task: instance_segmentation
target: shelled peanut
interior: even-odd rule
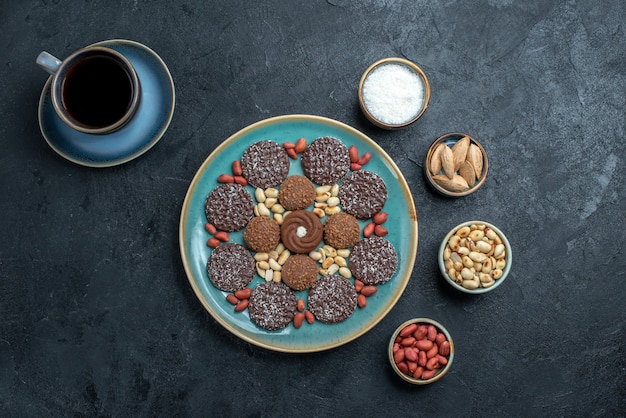
[[[257,274],[266,281],[282,282],[282,267],[287,260],[291,255],[290,251],[284,247],[283,243],[279,243],[275,249],[269,252],[258,252],[253,255],[256,262],[256,266]]]
[[[425,380],[431,379],[443,368],[448,364],[451,351],[451,344],[444,333],[439,330],[434,325],[427,323],[411,323],[402,328],[394,339],[392,351],[393,360],[399,371],[416,379]]]
[[[338,195],[339,193],[339,187],[338,183],[333,185],[326,185],[320,186],[315,189],[316,193],[313,212],[319,217],[322,218],[327,215],[332,215],[341,211],[340,202]]]
[[[483,154],[479,146],[477,145],[467,135],[464,136],[451,146],[449,146],[444,142],[439,143],[430,156],[428,162],[428,167],[433,180],[444,189],[455,192],[461,192],[473,187],[483,174],[484,162]]]
[[[309,257],[321,264],[319,271],[321,275],[331,275],[337,273],[348,279],[352,277],[352,274],[348,267],[347,259],[350,254],[350,249],[337,249],[327,244],[309,253]]]
[[[491,287],[495,284],[496,280],[500,279],[507,264],[507,257],[506,248],[500,236],[493,229],[481,224],[472,224],[460,228],[450,237],[443,251],[443,259],[446,273],[451,280],[467,289],[472,290]]]

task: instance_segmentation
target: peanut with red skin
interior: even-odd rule
[[[362,166],[368,163],[371,158],[372,154],[369,152],[364,153],[357,162],[358,164]]]
[[[435,341],[436,336],[438,332],[437,331],[436,327],[433,325],[428,325],[428,331],[427,338],[432,341]]]
[[[388,214],[385,212],[380,212],[376,214],[375,214],[372,219],[375,224],[380,225],[384,223],[385,223],[388,218]]]
[[[315,322],[315,318],[313,313],[307,310],[307,311],[304,312],[306,321],[310,324],[312,324]]]
[[[300,313],[296,313],[293,320],[294,327],[297,329],[301,327],[305,318],[305,317],[304,313],[298,312]]]
[[[219,246],[221,242],[217,239],[213,237],[208,239],[207,244],[209,247],[214,249],[218,247],[220,247]]]
[[[217,231],[216,227],[212,224],[210,223],[206,223],[205,226],[205,230],[210,234],[214,235]]]
[[[409,347],[414,345],[416,341],[414,337],[405,337],[399,344],[405,347]]]
[[[432,369],[434,370],[426,370],[422,373],[421,378],[421,380],[429,380],[434,377],[437,372],[437,369]]]
[[[239,303],[239,299],[236,296],[236,295],[229,293],[230,294],[226,295],[226,299],[229,303],[233,305],[237,305]]]
[[[403,351],[404,351],[405,357],[407,361],[409,361],[417,363],[418,359],[418,353],[415,349],[414,347],[405,347]]]
[[[376,293],[377,292],[377,288],[375,286],[369,285],[368,286],[364,286],[360,293],[365,296],[368,297]]]
[[[220,174],[218,177],[217,181],[220,183],[234,183],[234,178],[232,175],[226,174]]]
[[[219,231],[215,233],[214,237],[218,240],[222,242],[228,242],[230,239],[230,237],[228,233],[224,231]]]
[[[437,357],[434,357],[429,359],[426,365],[426,368],[429,370],[437,369],[441,367],[440,366],[439,361]]]
[[[426,351],[430,350],[433,346],[433,342],[429,340],[425,339],[427,340],[420,340],[416,341],[415,345],[416,347],[417,348],[422,351]]]
[[[234,182],[240,185],[245,186],[249,183],[247,181],[243,176],[237,175],[233,177],[233,180]]]
[[[306,309],[305,308],[304,300],[300,298],[297,301],[297,310],[298,312],[302,312]]]
[[[293,149],[295,148],[295,144],[292,142],[285,142],[284,144],[283,142],[283,146],[286,150],[289,149]]]
[[[417,329],[416,330],[414,335],[417,340],[421,340],[425,338],[427,336],[428,332],[428,327],[425,325],[419,325]]]
[[[364,283],[361,281],[357,279],[355,279],[354,283],[356,292],[359,293],[361,292],[364,286]]]
[[[294,149],[297,154],[304,152],[304,151],[306,148],[306,139],[304,138],[300,138],[296,141]]]
[[[290,149],[286,149],[286,151],[289,157],[294,160],[297,160],[298,157],[296,151],[295,153],[295,148],[288,148]]]
[[[438,354],[439,349],[437,345],[435,343],[430,350],[426,351],[427,360],[428,359],[430,359],[434,357]]]
[[[377,224],[371,223],[367,225],[366,225],[363,230],[363,235],[365,238],[369,238],[374,232],[376,225]]]
[[[397,366],[400,371],[405,374],[408,374],[408,364],[404,361],[403,361],[399,363],[398,362]]]
[[[418,364],[421,366],[425,367],[427,363],[428,359],[427,360],[426,352],[422,351],[419,351],[418,354]]]
[[[399,334],[402,337],[406,337],[414,333],[417,328],[417,324],[414,323],[407,326],[402,329]]]
[[[416,362],[410,361],[407,360],[407,364],[409,372],[408,374],[412,374],[417,370],[418,366]]]
[[[240,160],[234,160],[231,167],[233,175],[236,176],[241,176],[243,173]]]
[[[361,169],[363,167],[360,164],[356,163],[351,163],[350,165],[350,169],[353,171],[357,171]]]
[[[405,351],[404,349],[400,349],[394,353],[394,362],[397,364],[401,363],[405,358]]]
[[[351,145],[349,148],[349,155],[351,163],[357,163],[359,159],[358,150],[356,146],[355,145]]]
[[[360,308],[365,308],[367,304],[367,302],[366,297],[362,294],[360,294],[357,299],[357,303]]]
[[[251,295],[252,291],[252,289],[250,288],[246,288],[238,290],[235,292],[235,296],[239,299],[249,299]]]
[[[382,237],[386,236],[388,234],[388,230],[384,227],[381,225],[375,225],[374,232],[376,236]]]
[[[244,300],[240,300],[238,304],[235,307],[235,311],[237,312],[241,312],[245,310],[248,306],[249,302],[249,299],[242,299]]]
[[[448,341],[444,341],[439,347],[439,354],[443,356],[449,356],[450,352],[450,344]]]

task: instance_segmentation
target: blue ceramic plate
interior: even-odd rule
[[[234,134],[217,147],[204,162],[192,180],[183,204],[179,232],[180,247],[183,264],[190,283],[196,295],[208,312],[225,328],[244,340],[267,349],[295,353],[315,352],[333,348],[354,340],[372,328],[390,311],[402,294],[410,278],[417,251],[418,237],[418,227],[417,216],[411,193],[403,176],[391,158],[374,142],[356,129],[334,120],[311,115],[286,115],[257,122]],[[211,250],[206,244],[209,236],[204,227],[207,221],[204,210],[206,197],[218,184],[216,180],[220,173],[231,173],[231,162],[240,159],[247,146],[267,138],[280,144],[303,137],[309,142],[321,136],[332,136],[341,140],[346,146],[355,145],[361,154],[369,151],[374,155],[365,168],[380,175],[387,185],[389,197],[383,210],[390,214],[385,226],[390,230],[386,238],[396,247],[399,258],[398,271],[390,281],[378,287],[377,293],[368,298],[366,307],[362,309],[357,307],[353,315],[343,322],[335,324],[327,324],[317,321],[312,324],[305,323],[298,330],[291,324],[282,330],[268,331],[261,328],[251,321],[247,312],[237,313],[225,299],[226,294],[213,286],[206,272],[206,266]],[[300,162],[291,160],[290,175],[302,173]],[[232,242],[243,243],[242,232],[230,233]],[[249,287],[253,287],[264,281],[257,275]],[[306,299],[306,291],[296,292],[297,297]],[[252,196],[255,191],[251,186],[247,186]]]
[[[175,101],[175,92],[172,77],[166,65],[156,53],[147,47],[137,42],[125,40],[110,40],[93,44],[111,48],[121,53],[133,64],[141,84],[141,92],[140,103],[136,113],[131,121],[121,128],[109,134],[99,135],[88,134],[77,131],[65,125],[55,112],[50,95],[50,85],[52,76],[48,78],[41,95],[39,105],[39,123],[42,134],[52,149],[65,158],[78,164],[93,167],[108,167],[122,164],[140,156],[156,144],[167,130],[173,116]]]

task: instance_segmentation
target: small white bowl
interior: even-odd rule
[[[500,229],[489,223],[477,220],[462,223],[453,228],[445,237],[442,241],[438,253],[438,262],[441,273],[447,283],[456,289],[469,294],[480,294],[489,292],[500,286],[508,276],[510,271],[513,259],[511,246],[507,238]],[[468,288],[462,285],[462,280],[454,280],[453,277],[460,277],[461,272],[455,269],[456,273],[450,274],[448,267],[451,263],[446,261],[446,249],[452,237],[462,228],[470,227],[473,225],[482,225],[486,228],[493,230],[500,239],[505,251],[503,258],[505,262],[504,267],[500,268],[501,274],[498,278],[494,278],[492,284],[487,287],[483,287],[483,281],[479,279],[480,285],[476,288]],[[451,248],[451,253],[456,253],[462,260],[463,254]],[[492,264],[489,274],[494,270],[493,260],[491,260]],[[493,254],[490,258],[496,258]],[[461,242],[465,239],[461,237]],[[482,268],[483,263],[480,263]]]

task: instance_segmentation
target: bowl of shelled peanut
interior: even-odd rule
[[[443,325],[429,318],[414,318],[403,323],[393,333],[389,343],[388,352],[389,360],[394,371],[404,380],[412,384],[421,385],[429,384],[438,381],[450,370],[454,357],[454,344],[449,333]]]
[[[486,152],[482,145],[474,138],[464,133],[448,133],[437,138],[431,145],[427,153],[424,165],[424,171],[427,181],[435,190],[444,195],[452,197],[459,197],[466,196],[476,191],[482,186],[486,179],[489,165]]]
[[[445,280],[453,287],[463,292],[471,294],[482,294],[493,290],[502,284],[510,272],[512,261],[512,252],[510,244],[507,238],[500,229],[489,223],[482,221],[469,221],[458,225],[449,232],[442,241],[438,254],[438,262],[440,270]]]

